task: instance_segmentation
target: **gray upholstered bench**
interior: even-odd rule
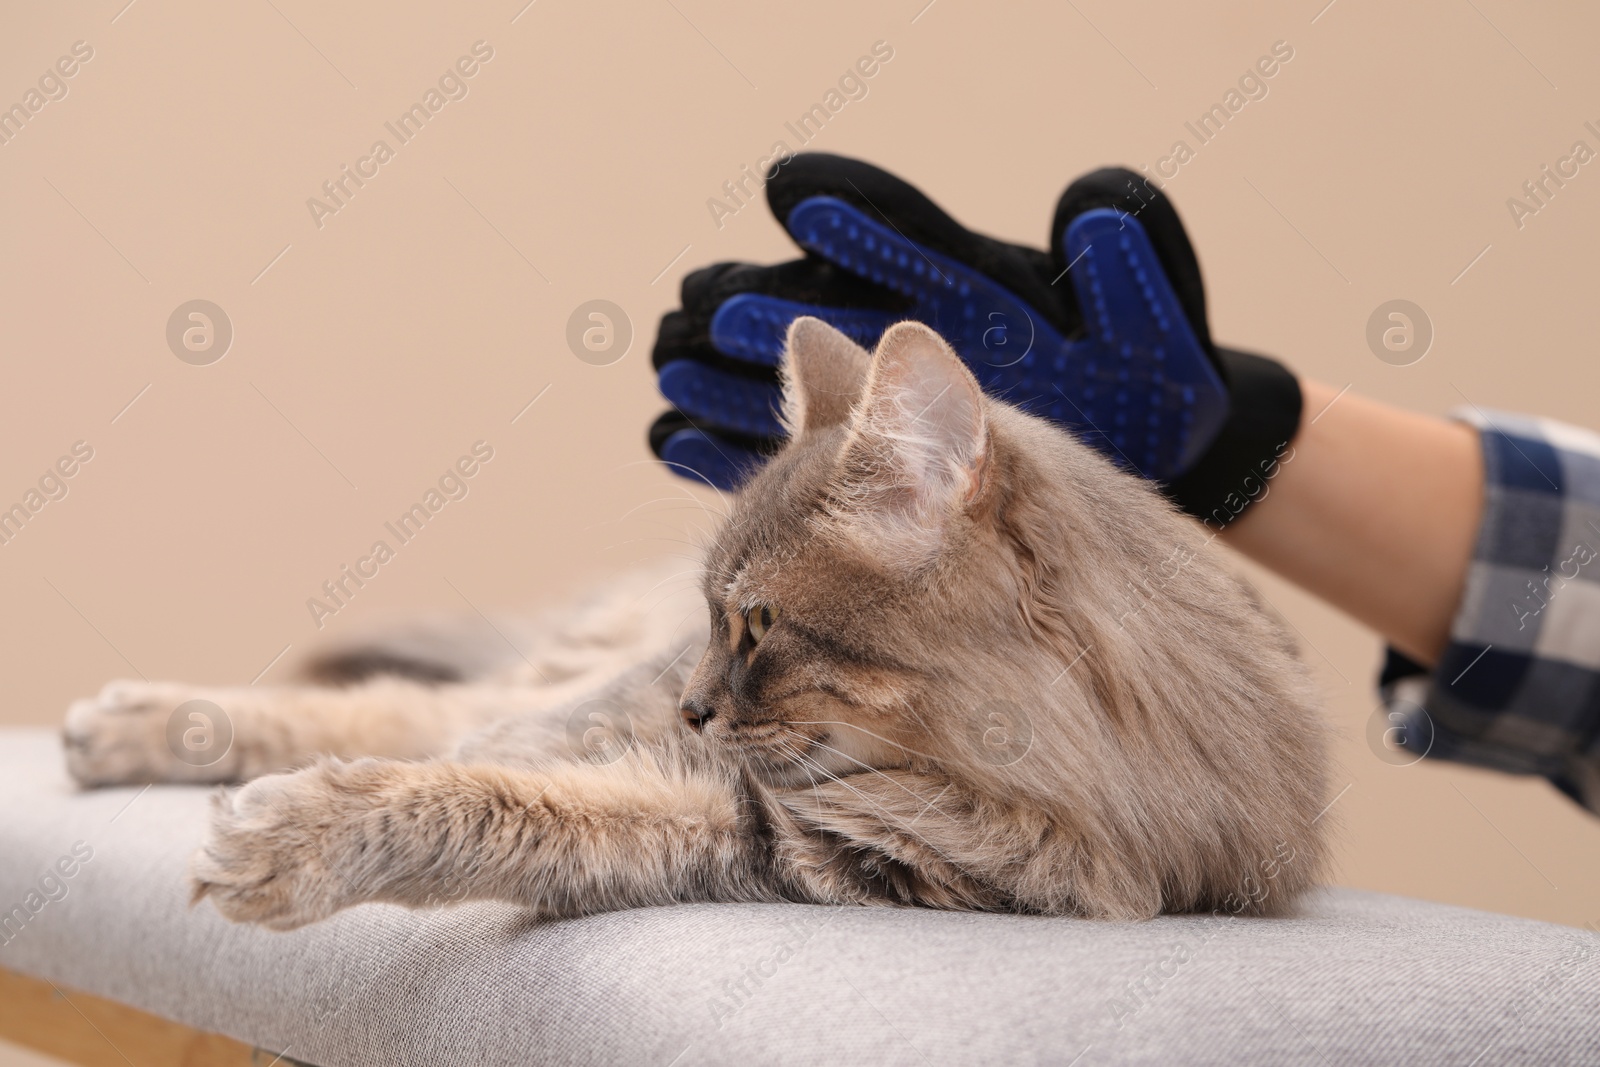
[[[169,787],[78,793],[65,778],[54,736],[47,731],[0,731],[0,908],[23,907],[6,921],[0,968],[119,1002],[200,1030],[222,1033],[293,1060],[333,1067],[358,1064],[642,1064],[1104,1064],[1594,1064],[1600,1061],[1600,937],[1581,930],[1351,890],[1324,891],[1288,920],[1176,917],[1135,924],[911,911],[774,906],[683,906],[538,925],[508,906],[473,904],[426,913],[369,905],[290,934],[229,925],[205,905],[189,910],[182,874],[207,812],[206,790]]]

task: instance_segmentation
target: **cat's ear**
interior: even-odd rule
[[[990,455],[987,417],[980,385],[958,355],[929,327],[913,321],[891,326],[880,341],[843,455],[844,478],[860,509],[888,524],[885,532],[909,536],[925,550],[940,543],[947,522],[974,502],[983,486]]]
[[[789,327],[782,371],[783,382],[782,421],[791,436],[798,437],[807,432],[845,423],[861,395],[871,361],[871,355],[845,335],[821,319],[805,316],[795,319]]]

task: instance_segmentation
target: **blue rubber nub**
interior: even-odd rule
[[[1210,357],[1201,346],[1165,276],[1143,227],[1135,220],[1113,209],[1097,209],[1078,216],[1068,226],[1064,246],[1074,270],[1083,273],[1074,279],[1087,336],[1071,346],[1082,358],[1072,386],[1062,386],[1069,395],[1075,393],[1084,417],[1109,437],[1112,445],[1147,476],[1166,481],[1188,470],[1215,438],[1228,414],[1228,392]]]
[[[1094,209],[1074,218],[1065,236],[1069,268],[1085,321],[1085,336],[1069,341],[1014,294],[968,266],[913,243],[845,201],[820,195],[801,202],[791,212],[787,226],[801,245],[865,279],[911,298],[916,305],[908,315],[934,327],[967,361],[987,393],[1069,427],[1115,461],[1149,478],[1167,482],[1189,468],[1215,437],[1228,413],[1227,390],[1185,317],[1138,220],[1112,209]],[[782,330],[771,320],[758,333],[753,326],[741,333],[745,343],[768,350]],[[772,298],[750,297],[759,310],[782,317]],[[790,304],[796,315],[810,310],[834,322],[838,312]],[[869,320],[852,311],[853,327],[864,330]]]
[[[764,460],[758,453],[723,440],[715,439],[697,429],[685,428],[672,433],[661,445],[659,457],[678,473],[692,477],[722,491],[735,491]]]
[[[778,414],[781,397],[776,383],[756,380],[731,373],[688,359],[669,362],[659,370],[658,389],[677,409],[694,421],[752,437],[782,436],[783,430]]]
[[[760,294],[742,293],[729,298],[718,307],[710,323],[710,337],[713,347],[724,354],[758,364],[775,367],[781,365],[788,327],[797,317],[823,314],[830,323],[857,343],[870,350],[888,327],[906,316],[884,311],[865,309],[820,309],[811,305]]]

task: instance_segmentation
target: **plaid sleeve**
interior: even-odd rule
[[[1394,744],[1423,756],[1453,760],[1513,773],[1542,775],[1587,809],[1600,814],[1600,435],[1558,422],[1469,408],[1451,414],[1479,429],[1486,476],[1485,507],[1462,598],[1442,660],[1430,673],[1391,648],[1380,682]]]

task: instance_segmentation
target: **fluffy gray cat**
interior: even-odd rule
[[[546,638],[539,659],[496,668],[481,650],[426,636],[323,656],[313,678],[351,683],[220,690],[120,681],[68,712],[67,762],[80,783],[248,781],[217,799],[207,840],[191,862],[193,892],[233,919],[289,930],[368,900],[422,907],[460,898],[511,900],[547,917],[700,900],[904,905],[1127,919],[1174,911],[1275,912],[1314,882],[1323,859],[1324,730],[1305,670],[1284,630],[1208,552],[1206,534],[1153,491],[1053,425],[984,395],[962,361],[926,326],[901,323],[869,354],[818,320],[802,319],[791,329],[784,373],[788,443],[737,497],[703,564],[706,621],[679,638],[640,623],[632,593],[601,601]],[[167,747],[169,714],[191,698],[225,708],[235,739],[220,761],[195,768]],[[619,727],[595,752],[571,741],[570,723]]]

